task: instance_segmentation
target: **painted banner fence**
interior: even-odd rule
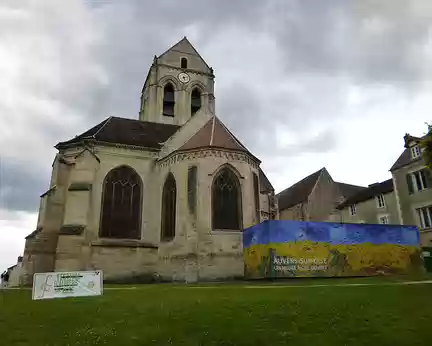
[[[34,273],[32,296],[33,300],[72,297],[93,296],[101,295],[103,290],[103,275],[102,271],[83,271],[79,272],[60,272],[38,273]]]
[[[423,260],[421,254],[419,232],[416,226],[365,224],[350,224],[319,222],[308,222],[277,220],[272,220],[256,225],[245,230],[243,236],[245,271],[245,278],[307,277],[368,276],[383,274],[405,274],[423,271]]]

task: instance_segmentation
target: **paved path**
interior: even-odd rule
[[[236,288],[259,289],[291,288],[337,287],[344,287],[367,286],[382,286],[405,285],[411,285],[432,284],[432,280],[423,280],[421,281],[411,281],[389,282],[363,283],[354,283],[332,284],[310,284],[286,285],[277,283],[273,283],[258,285],[240,285],[222,284],[217,286],[213,285],[191,286],[187,284],[179,284],[171,286],[172,288],[189,289],[204,289],[227,288],[235,287]],[[137,286],[113,287],[104,287],[103,290],[130,290],[143,289],[150,288],[156,286],[153,284],[144,284]],[[31,288],[22,288],[13,287],[9,288],[4,288],[4,290],[31,290]]]
[[[231,287],[239,288],[258,289],[291,288],[326,287],[337,287],[370,286],[381,286],[385,285],[389,286],[394,285],[411,285],[428,284],[432,284],[432,280],[424,280],[420,281],[411,281],[389,282],[365,283],[355,283],[333,284],[304,284],[292,285],[276,284],[272,283],[260,285],[237,285],[223,284],[215,286],[216,285],[201,285],[191,286],[187,284],[179,284],[172,286],[172,288],[189,289],[204,289],[227,288],[233,288]],[[128,290],[143,289],[152,287],[155,285],[142,285],[138,286],[116,287],[104,287],[104,290]]]

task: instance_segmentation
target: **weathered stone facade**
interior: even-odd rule
[[[144,86],[140,117],[143,122],[178,125],[178,129],[168,128],[174,132],[151,148],[143,144],[120,143],[112,139],[114,134],[107,134],[112,123],[131,127],[121,119],[109,119],[78,138],[57,145],[59,152],[54,162],[50,190],[42,195],[37,230],[27,237],[24,258],[23,282],[29,284],[35,272],[87,270],[102,269],[106,280],[116,281],[137,280],[162,280],[191,281],[225,279],[243,276],[242,238],[241,230],[269,218],[276,218],[273,188],[259,188],[259,196],[255,198],[254,173],[257,177],[262,176],[259,166],[260,162],[214,117],[213,73],[187,40],[183,40],[154,61]],[[119,166],[127,166],[137,173],[142,182],[141,218],[139,239],[114,239],[102,237],[100,231],[105,178],[110,171]],[[241,227],[236,230],[216,230],[212,224],[212,185],[216,176],[223,168],[228,168],[238,178],[240,195]],[[163,241],[161,237],[162,191],[166,177],[170,172],[176,181],[175,236],[171,241]],[[167,81],[176,85],[175,117],[162,116],[161,91]],[[189,90],[197,85],[202,89],[202,108],[191,118]],[[204,126],[211,129],[207,142],[185,151],[180,148],[199,132],[203,133]],[[183,85],[177,78],[178,70],[188,72],[191,80]],[[190,62],[187,69],[178,69],[179,59],[186,56]],[[191,167],[195,167],[196,176],[191,180],[189,174]],[[258,181],[259,186],[263,187],[264,181]],[[132,132],[130,136],[141,136]]]
[[[318,171],[308,176],[287,189],[279,193],[277,196],[279,200],[279,219],[284,220],[313,221],[339,221],[340,218],[339,213],[336,209],[339,204],[353,194],[364,189],[364,187],[335,182],[325,168],[323,168]]]

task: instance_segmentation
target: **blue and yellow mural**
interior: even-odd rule
[[[243,236],[245,271],[245,278],[308,277],[353,276],[367,276],[383,274],[404,274],[423,271],[423,262],[419,242],[419,230],[414,226],[367,224],[349,224],[318,222],[278,221],[272,220],[256,225],[245,230]]]

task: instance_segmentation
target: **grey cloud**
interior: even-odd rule
[[[0,209],[26,211],[35,212],[39,206],[39,196],[46,190],[49,185],[49,179],[50,177],[48,169],[41,170],[40,167],[32,167],[30,171],[25,167],[20,166],[6,160],[0,160]]]
[[[395,0],[383,1],[391,5],[377,7],[376,2],[336,0],[326,1],[245,0],[235,1],[167,1],[149,2],[131,0],[127,1],[90,1],[59,11],[55,2],[40,7],[31,15],[22,15],[21,20],[0,21],[0,44],[12,38],[15,43],[10,47],[18,50],[23,60],[22,72],[15,89],[20,90],[18,103],[6,104],[0,100],[0,113],[13,118],[25,117],[26,121],[18,127],[26,135],[20,139],[29,147],[37,146],[39,152],[30,154],[28,150],[13,149],[13,143],[0,153],[21,162],[32,158],[35,166],[30,169],[12,162],[3,168],[2,195],[10,209],[28,209],[37,204],[37,198],[46,185],[49,173],[41,173],[43,180],[34,179],[34,171],[48,172],[53,156],[52,145],[76,135],[111,115],[134,118],[138,115],[141,88],[154,54],[159,54],[189,32],[193,33],[192,42],[200,52],[206,51],[221,32],[229,33],[232,28],[239,28],[252,39],[260,34],[276,44],[275,57],[257,47],[255,53],[264,64],[255,67],[269,73],[268,81],[257,80],[250,68],[240,65],[234,67],[241,77],[224,76],[228,79],[216,93],[216,113],[246,145],[263,160],[275,154],[290,157],[299,154],[299,147],[279,148],[276,143],[277,130],[283,129],[296,142],[303,142],[301,152],[328,152],[337,146],[336,135],[330,130],[331,122],[350,113],[346,108],[346,90],[350,83],[397,82],[403,87],[411,87],[411,82],[431,77],[421,73],[424,57],[417,48],[426,38],[429,13],[419,14],[411,3],[419,1],[400,2],[401,10],[391,10]],[[239,51],[220,51],[217,57],[204,56],[209,64],[214,60],[220,61],[219,69],[224,69],[230,56]],[[309,129],[318,124],[325,129],[318,137],[310,136]],[[38,22],[27,26],[30,17]],[[20,187],[11,194],[11,185]],[[373,31],[373,25],[383,27]],[[39,47],[31,41],[41,42]],[[241,47],[241,37],[236,44]]]
[[[347,75],[361,83],[399,83],[402,88],[404,83],[418,82],[430,77],[423,75],[423,65],[418,62],[426,59],[418,49],[428,38],[432,14],[430,6],[428,12],[419,13],[414,4],[423,1],[346,1],[340,0],[324,1],[304,0],[289,8],[295,14],[284,18],[274,30],[280,47],[285,57],[287,71],[300,72],[308,71],[330,75]]]
[[[321,132],[316,135],[303,138],[294,144],[287,147],[282,147],[276,148],[272,152],[272,156],[275,158],[286,158],[298,156],[299,152],[306,155],[309,154],[320,154],[330,152],[338,147],[337,137],[335,131],[331,130],[327,130]]]

